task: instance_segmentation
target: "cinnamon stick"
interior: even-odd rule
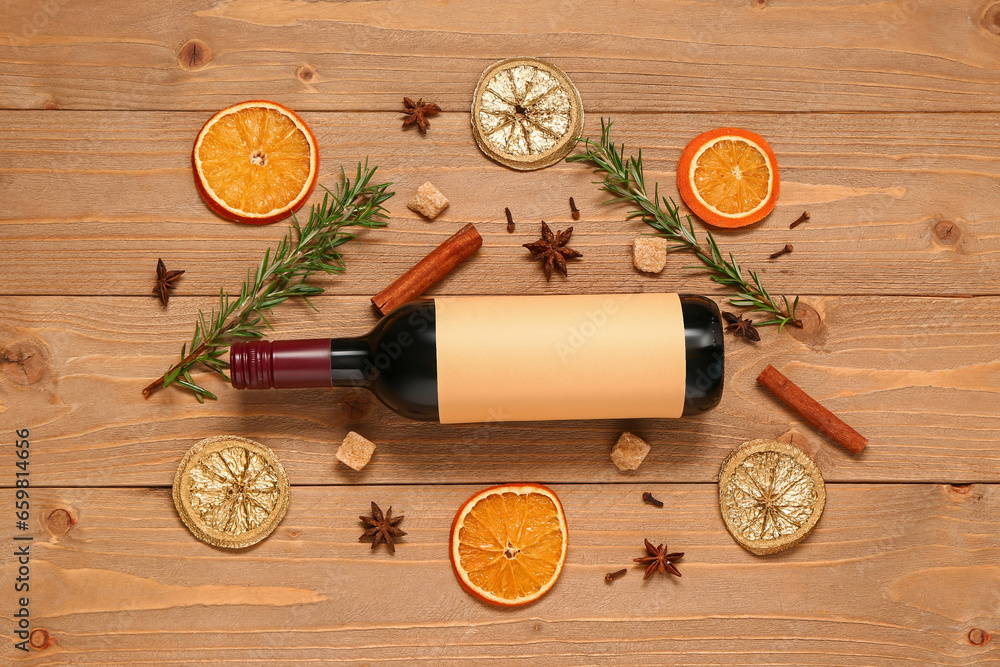
[[[376,310],[383,315],[408,302],[414,300],[439,281],[482,246],[482,238],[474,226],[470,223],[446,240],[386,288],[371,299]]]
[[[819,403],[772,366],[768,365],[757,378],[757,382],[772,392],[774,396],[838,444],[854,453],[860,453],[868,443],[867,439]]]

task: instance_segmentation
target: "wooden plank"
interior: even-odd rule
[[[487,483],[495,480],[528,477],[547,482],[712,482],[729,450],[754,437],[776,437],[794,427],[806,434],[828,480],[973,482],[1000,480],[996,433],[1000,432],[1000,362],[996,360],[995,327],[999,298],[810,297],[806,330],[767,328],[759,345],[727,337],[727,389],[720,407],[697,419],[476,424],[461,426],[410,422],[376,403],[345,415],[356,390],[233,391],[217,376],[203,379],[221,398],[201,406],[186,392],[170,389],[143,400],[139,390],[178,359],[181,343],[190,335],[197,309],[212,307],[207,299],[172,299],[166,310],[151,296],[140,298],[0,298],[0,355],[0,424],[6,431],[29,427],[35,441],[33,483],[48,486],[169,486],[181,455],[198,439],[227,432],[256,438],[280,451],[292,479],[301,484],[410,483]],[[819,435],[754,383],[757,373],[770,362],[872,441],[863,455],[853,456]],[[301,305],[280,307],[273,321],[280,338],[300,338],[356,335],[366,332],[377,319],[362,297],[320,297],[316,314]],[[654,448],[638,472],[622,475],[609,461],[610,447],[626,428],[647,439]],[[373,462],[359,474],[335,461],[333,451],[348,430],[355,430],[379,444]]]
[[[561,579],[545,598],[524,608],[499,609],[478,602],[460,590],[447,559],[447,539],[454,511],[477,487],[428,486],[294,487],[288,515],[270,538],[245,552],[226,552],[196,541],[178,520],[167,489],[35,489],[30,594],[33,627],[49,631],[54,645],[25,657],[6,645],[2,652],[18,665],[183,664],[206,661],[239,665],[329,663],[452,665],[498,659],[509,665],[720,665],[956,666],[997,664],[996,641],[973,647],[966,637],[972,628],[996,632],[1000,611],[988,591],[995,590],[1000,556],[1000,486],[987,484],[963,488],[933,485],[830,485],[825,513],[813,534],[791,551],[768,557],[755,557],[734,544],[719,519],[715,484],[648,487],[670,508],[658,510],[640,502],[642,486],[556,486],[570,527],[570,548]],[[359,521],[371,499],[404,514],[406,535],[393,555],[358,543]],[[642,569],[630,561],[641,555],[644,536],[686,553],[678,565],[684,577],[642,579]],[[13,556],[4,549],[0,586],[12,591]],[[626,577],[607,585],[604,573],[629,567]],[[5,612],[0,623],[5,638],[13,636],[12,616]],[[0,495],[11,507],[13,492],[7,488]]]
[[[687,140],[708,127],[745,124],[771,139],[782,167],[782,195],[776,212],[752,229],[718,231],[720,243],[761,274],[775,292],[941,295],[998,294],[996,276],[1000,271],[1000,236],[996,234],[1000,146],[982,139],[995,134],[997,116],[990,114],[890,115],[715,115],[659,114],[619,117],[615,136],[644,153],[650,178],[661,182],[664,194],[674,194],[675,162]],[[222,285],[232,286],[285,231],[285,222],[263,228],[223,221],[208,210],[194,188],[189,163],[190,145],[206,113],[1,112],[0,123],[8,136],[0,146],[0,239],[0,294],[147,294],[151,288],[156,259],[162,256],[170,267],[187,269],[177,294],[215,294]],[[639,221],[624,222],[625,207],[600,205],[603,198],[586,166],[564,164],[530,174],[510,171],[486,159],[471,140],[466,115],[448,114],[436,119],[427,137],[402,132],[392,114],[305,114],[318,135],[324,158],[321,183],[334,184],[341,164],[351,166],[368,156],[399,194],[388,205],[393,217],[388,229],[369,232],[347,249],[352,267],[347,277],[329,283],[336,293],[373,295],[467,221],[476,223],[486,239],[482,252],[448,279],[447,289],[460,293],[621,292],[668,289],[700,292],[712,285],[702,273],[683,270],[692,257],[677,253],[661,276],[642,275],[631,267],[631,240],[649,229]],[[521,244],[536,240],[540,218],[559,228],[574,224],[573,244],[585,257],[572,263],[570,278],[548,282]],[[431,179],[453,203],[435,222],[424,221],[404,207],[416,186]],[[519,225],[514,235],[505,232],[503,207],[510,206]],[[571,223],[567,201],[572,195],[584,212],[580,222]],[[767,256],[792,241],[794,254],[770,262]],[[791,231],[787,225],[807,208],[812,221]],[[599,133],[599,118],[591,116],[588,135]]]
[[[6,3],[0,40],[0,106],[7,108],[136,109],[216,109],[249,97],[275,98],[301,109],[396,110],[403,95],[432,97],[447,110],[467,109],[481,70],[500,57],[524,54],[548,58],[564,68],[578,85],[589,111],[817,110],[997,110],[1000,106],[998,42],[1000,12],[993,3],[957,0],[930,3],[913,0],[770,3],[766,0],[693,3],[680,0],[637,0],[615,10],[579,0],[564,0],[539,9],[537,3],[472,0],[455,5],[427,0],[377,0],[369,2],[303,2],[299,0],[197,0],[123,5],[113,0]],[[201,41],[195,52],[183,48],[193,38]]]

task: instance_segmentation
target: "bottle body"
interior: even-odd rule
[[[721,398],[724,372],[723,329],[717,306],[705,297],[656,294],[631,295],[507,297],[449,297],[406,304],[384,317],[366,337],[309,341],[255,341],[234,343],[231,352],[233,387],[355,386],[369,389],[390,408],[408,418],[449,423],[567,419],[666,417],[697,414],[715,407]]]

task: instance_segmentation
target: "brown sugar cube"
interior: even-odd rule
[[[667,254],[667,241],[665,237],[647,236],[638,236],[633,243],[633,262],[635,267],[641,271],[651,273],[659,273],[665,268]]]
[[[613,462],[621,471],[636,470],[650,451],[650,447],[645,441],[629,432],[623,432],[611,452],[611,458]]]
[[[376,448],[375,444],[355,432],[351,431],[345,437],[342,443],[336,452],[335,457],[347,466],[359,471],[367,465]]]
[[[430,219],[434,219],[449,206],[449,202],[439,190],[430,182],[426,182],[419,187],[407,205],[409,209],[414,211]]]

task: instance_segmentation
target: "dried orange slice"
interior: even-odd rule
[[[685,148],[678,164],[677,177],[679,193],[692,212],[707,223],[717,226],[729,228],[741,227],[759,221],[773,210],[779,191],[779,172],[776,158],[769,144],[758,134],[739,128],[718,128],[697,136]]]
[[[218,112],[207,122],[197,136],[192,154],[192,160],[196,185],[209,207],[224,218],[252,224],[266,224],[285,218],[303,205],[315,187],[319,165],[318,147],[314,136],[300,116],[282,105],[268,101],[254,100],[241,103]]]
[[[503,606],[518,606],[537,600],[551,588],[559,576],[565,560],[567,548],[567,527],[561,503],[551,489],[535,484],[508,484],[485,489],[472,496],[459,510],[453,523],[450,540],[451,558],[454,570],[462,586],[475,597],[490,603]]]

